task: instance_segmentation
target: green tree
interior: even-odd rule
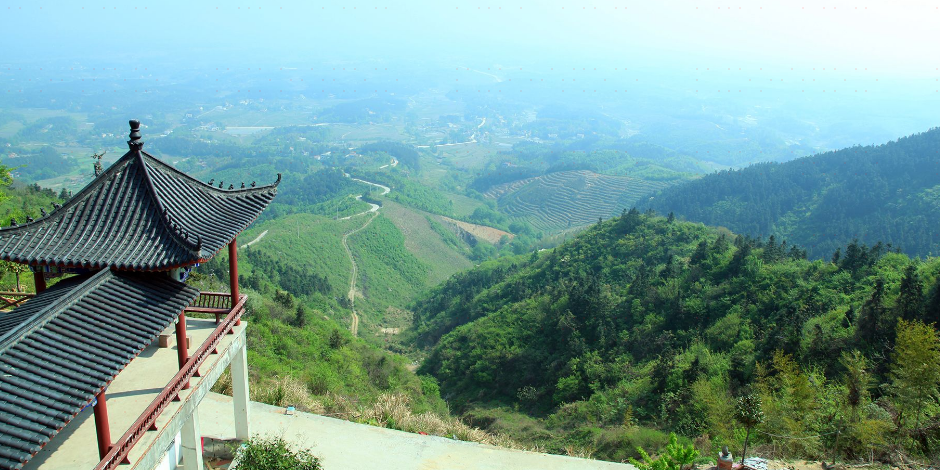
[[[306,310],[303,304],[298,303],[297,308],[295,314],[294,325],[298,327],[303,328],[306,324]]]
[[[884,308],[883,304],[885,285],[883,278],[879,277],[876,281],[869,298],[862,307],[858,323],[856,329],[856,339],[870,350],[874,350],[881,343],[885,336],[880,327],[883,321]]]
[[[329,344],[331,349],[339,349],[343,347],[347,343],[347,339],[343,335],[338,329],[333,329],[330,335]]]
[[[749,441],[749,436],[752,428],[763,422],[764,416],[761,401],[758,395],[749,393],[738,398],[735,413],[735,419],[746,428],[746,433],[744,445],[742,452],[742,465],[743,465]]]
[[[914,263],[910,263],[906,268],[899,289],[899,293],[895,304],[898,318],[909,320],[921,317],[923,305],[923,286]]]
[[[865,357],[857,350],[850,353],[846,351],[841,354],[840,363],[846,370],[844,377],[844,382],[846,389],[846,403],[850,407],[853,421],[857,420],[857,413],[859,405],[868,400],[868,393],[872,380],[871,375],[867,369],[867,362]]]
[[[6,273],[15,273],[15,291],[20,292],[22,291],[20,283],[20,274],[30,271],[28,265],[6,261],[0,261],[0,277]]]
[[[940,396],[940,340],[934,327],[917,320],[909,321],[900,318],[897,325],[897,336],[889,376],[891,380],[891,390],[894,402],[899,411],[898,422],[899,431],[910,425],[917,430],[924,418],[932,416],[937,411],[937,400]]]

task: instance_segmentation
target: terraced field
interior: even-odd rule
[[[513,218],[526,220],[541,232],[552,233],[596,222],[599,217],[606,218],[617,215],[624,209],[635,205],[639,199],[665,186],[662,182],[647,181],[628,177],[604,175],[584,170],[553,173],[493,187],[485,195],[497,199],[500,210]]]

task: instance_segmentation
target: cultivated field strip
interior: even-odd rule
[[[647,181],[629,177],[604,175],[582,170],[550,173],[546,175],[496,186],[485,194],[497,198],[501,210],[511,217],[526,220],[539,230],[545,232],[555,232],[596,222],[600,218],[608,218],[637,203],[639,199],[663,187],[664,183]]]

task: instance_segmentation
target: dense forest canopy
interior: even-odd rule
[[[838,248],[856,238],[865,243],[890,242],[912,257],[940,254],[940,236],[936,230],[940,209],[940,127],[878,146],[857,146],[782,163],[757,164],[740,170],[719,172],[688,183],[667,188],[650,201],[650,207],[662,213],[672,212],[685,219],[728,228],[754,236],[774,234],[806,247],[811,257],[829,257]]]
[[[415,305],[416,344],[432,347],[421,371],[439,379],[443,397],[470,414],[478,406],[513,406],[547,422],[580,432],[631,423],[677,432],[689,438],[708,436],[712,445],[739,444],[743,436],[734,425],[735,398],[753,392],[762,402],[766,419],[758,427],[757,442],[775,443],[786,455],[817,458],[834,446],[844,458],[889,451],[896,443],[913,452],[934,453],[940,441],[938,409],[917,410],[913,403],[932,402],[937,396],[940,375],[913,393],[903,383],[918,366],[907,364],[899,351],[918,349],[920,358],[940,368],[936,331],[928,325],[940,319],[940,260],[914,260],[878,244],[872,247],[852,241],[835,261],[807,260],[805,251],[777,238],[757,239],[633,210],[596,226],[551,252],[494,261],[453,277]],[[816,437],[800,440],[776,440],[767,434]],[[837,444],[831,437],[837,432],[843,436]],[[608,457],[616,459],[619,451],[609,450]]]

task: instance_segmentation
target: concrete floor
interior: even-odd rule
[[[284,414],[285,409],[251,401],[250,417],[252,434],[279,435],[299,446],[310,449],[321,461],[325,470],[527,470],[570,470],[635,469],[630,465],[514,450],[453,440],[435,436],[427,436],[360,424],[306,413]],[[198,411],[203,435],[226,439],[234,438],[234,422],[231,397],[210,393],[203,400]]]
[[[106,391],[112,442],[117,442],[178,371],[177,347],[158,348],[156,340],[152,345],[144,349],[113,381]],[[24,466],[24,470],[68,470],[91,469],[99,462],[96,432],[92,408],[88,407],[81,412],[32,459]],[[191,340],[191,354],[205,341],[215,328],[215,321],[187,318],[187,330]],[[132,462],[141,455],[135,451],[147,448],[148,439],[152,439],[157,432],[148,432],[131,453]],[[161,427],[176,410],[172,402],[156,422]],[[203,364],[201,370],[211,366],[219,356],[210,355]],[[224,349],[233,336],[225,335],[219,347],[220,351]],[[194,378],[191,382],[193,389],[200,378]],[[235,331],[239,331],[247,325],[243,322]],[[228,414],[233,414],[230,408]]]

